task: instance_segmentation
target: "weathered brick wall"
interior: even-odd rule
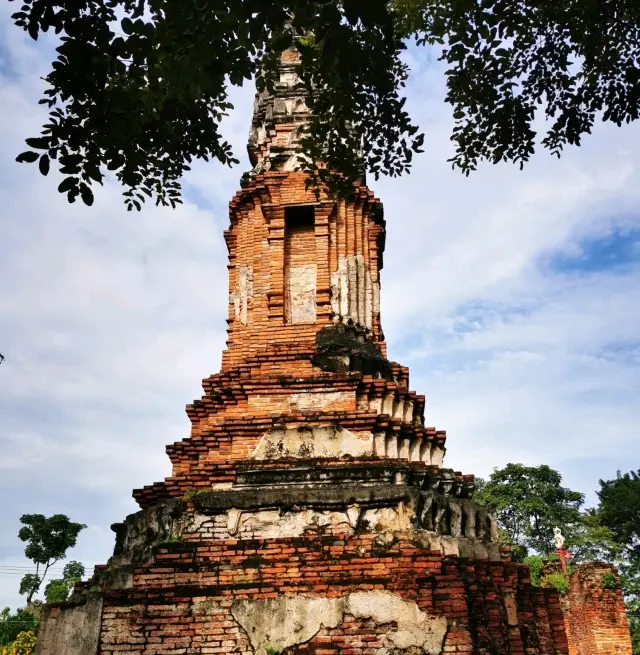
[[[394,380],[387,380],[357,373],[325,374],[303,372],[302,364],[310,369],[314,350],[303,346],[289,349],[290,360],[281,353],[256,356],[256,360],[283,368],[281,376],[273,371],[243,371],[234,376],[227,373],[213,376],[203,382],[205,396],[188,407],[187,412],[192,422],[191,437],[166,447],[173,466],[173,475],[165,480],[137,491],[133,494],[142,507],[184,494],[189,489],[209,488],[216,484],[234,482],[234,464],[250,457],[267,431],[274,427],[322,421],[340,425],[370,442],[370,454],[380,457],[399,459],[441,466],[445,450],[446,432],[423,426],[424,397],[408,389],[408,372],[400,366],[394,367]]]
[[[564,615],[570,655],[631,655],[632,651],[628,624],[621,590],[613,567],[607,564],[597,563],[589,563],[578,567],[570,576]],[[615,575],[616,584],[612,588],[609,583],[613,581]]]
[[[45,606],[41,618],[41,624],[36,651],[36,655],[93,655],[97,652],[100,633],[100,625],[103,608],[103,603],[101,595],[90,595],[83,599],[82,603],[77,605],[69,604],[63,604],[57,607]]]
[[[244,363],[254,354],[263,350],[274,350],[274,345],[295,347],[303,343],[313,348],[316,332],[335,318],[367,327],[384,352],[379,312],[380,273],[384,241],[384,224],[380,203],[365,186],[356,187],[353,202],[338,201],[323,195],[318,201],[312,189],[306,187],[306,176],[299,172],[268,172],[255,176],[230,202],[230,227],[225,233],[229,254],[229,275],[230,291],[228,348],[223,353],[222,370],[226,371]],[[315,265],[315,318],[307,328],[291,321],[287,314],[287,293],[291,281],[285,281],[287,262],[287,247],[299,240],[303,241],[293,264],[297,267]],[[287,217],[300,204],[313,214],[313,223],[298,234],[287,232]],[[296,224],[290,219],[290,229]]]
[[[371,594],[371,616],[349,616],[348,604],[334,625],[322,626],[312,612],[302,620],[309,633],[301,643],[291,644],[283,651],[286,655],[339,655],[370,655],[384,653],[443,653],[567,655],[567,647],[557,593],[529,586],[526,568],[507,562],[475,562],[459,558],[444,558],[440,552],[429,550],[407,538],[385,540],[370,534],[338,537],[309,534],[300,539],[238,540],[174,543],[161,546],[150,564],[136,568],[131,589],[106,592],[99,655],[139,654],[174,655],[192,653],[265,654],[260,648],[278,635],[280,621],[264,610],[267,599],[290,599],[289,603],[305,604],[309,598],[350,599],[352,594]],[[414,612],[433,621],[447,619],[438,650],[389,649],[389,644],[408,629],[397,624],[407,620],[413,606]],[[372,608],[384,596],[404,605],[391,623]],[[264,643],[251,643],[252,629],[239,624],[239,609],[248,605],[250,615]]]

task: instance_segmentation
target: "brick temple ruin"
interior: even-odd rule
[[[229,304],[228,339],[220,373],[203,380],[204,396],[186,408],[192,425],[190,436],[166,448],[174,470],[169,478],[133,492],[141,510],[115,525],[116,543],[112,558],[75,591],[70,604],[46,607],[38,650],[41,655],[438,655],[442,653],[569,655],[566,620],[557,591],[531,586],[528,568],[509,561],[498,547],[495,519],[473,501],[474,477],[445,468],[445,432],[424,425],[425,398],[410,390],[408,369],[387,359],[379,302],[386,228],[381,203],[363,183],[356,183],[352,199],[316,198],[297,166],[298,140],[308,113],[295,70],[296,51],[284,52],[276,92],[257,95],[249,143],[252,170],[230,203],[230,224],[225,236],[229,254]],[[615,621],[627,628],[619,591],[614,592]],[[589,630],[589,621],[575,621],[576,630]],[[594,655],[631,650],[593,650]]]

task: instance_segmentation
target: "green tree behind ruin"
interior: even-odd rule
[[[22,578],[19,593],[26,596],[27,605],[31,604],[33,597],[39,590],[51,566],[66,557],[67,550],[75,545],[79,534],[87,525],[71,522],[66,515],[59,514],[46,517],[40,514],[26,514],[19,519],[23,526],[18,532],[18,536],[21,541],[26,542],[25,555],[36,565],[35,573],[28,573]]]

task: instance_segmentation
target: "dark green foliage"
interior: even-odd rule
[[[545,564],[545,558],[539,555],[531,555],[524,558],[523,563],[529,567],[531,583],[535,586],[540,586],[540,576],[543,568]]]
[[[557,555],[530,555],[524,558],[523,563],[529,566],[531,583],[535,586],[541,586],[541,580],[543,576],[543,570],[545,566],[551,562],[556,562],[560,560]]]
[[[618,542],[633,551],[635,556],[640,557],[640,470],[628,472],[623,475],[619,472],[614,480],[606,481],[600,481],[600,489],[597,493],[600,501],[598,516],[601,523],[609,528],[614,534]]]
[[[27,595],[29,602],[32,597],[38,590],[41,583],[41,579],[39,575],[30,573],[24,575],[20,581],[19,592],[20,595]]]
[[[476,499],[481,497],[485,488],[487,483],[485,479],[480,477],[475,477],[474,484],[475,485],[474,490],[474,495]]]
[[[548,563],[559,560],[550,542],[549,528],[559,525],[567,538],[566,545],[574,557],[569,562],[576,564],[591,561],[613,562],[619,574],[619,582],[613,574],[603,576],[603,586],[614,589],[619,583],[625,599],[632,639],[633,655],[640,655],[640,471],[617,475],[614,480],[600,481],[599,507],[580,511],[582,495],[562,487],[560,474],[547,466],[525,467],[519,464],[509,464],[505,468],[494,471],[489,480],[477,479],[475,499],[496,511],[499,523],[499,535],[503,544],[511,547],[514,561],[522,561],[529,566],[532,583],[537,586],[551,586],[566,594],[567,576],[554,568],[544,570]],[[527,555],[527,547],[533,548],[538,554]]]
[[[618,472],[615,479],[606,481],[600,480],[600,489],[597,493],[600,502],[597,512],[598,521],[611,531],[619,547],[616,560],[620,575],[620,582],[626,601],[632,638],[634,655],[640,655],[640,471],[631,471],[624,474]]]
[[[640,655],[640,564],[636,558],[618,564],[618,568],[620,576],[620,582],[625,599],[631,634],[633,650],[633,655]]]
[[[519,563],[523,562],[527,556],[528,550],[525,545],[519,544],[509,544],[510,550],[510,554],[512,561]]]
[[[20,521],[23,525],[18,534],[19,539],[27,543],[24,554],[35,563],[45,565],[52,560],[56,561],[64,557],[68,548],[75,546],[80,531],[84,529],[86,525],[71,522],[67,516],[59,514],[48,517],[38,514],[21,516]]]
[[[563,596],[567,593],[570,575],[573,567],[568,567],[567,573],[563,572],[559,564],[559,557],[554,554],[549,555],[531,555],[524,558],[523,563],[529,567],[531,581],[532,585],[541,587],[554,588]],[[548,566],[554,562],[556,566]]]
[[[20,593],[27,595],[27,603],[29,604],[42,583],[50,566],[65,557],[67,550],[75,545],[79,534],[86,526],[78,523],[73,523],[66,515],[53,515],[49,518],[39,514],[23,515],[20,519],[23,526],[18,533],[18,537],[27,544],[25,551],[25,556],[36,564],[36,573],[24,575],[20,587]],[[40,576],[40,566],[44,567]]]
[[[583,136],[590,133],[595,121],[600,119],[620,125],[638,119],[640,111],[640,3],[634,0],[562,0],[483,0],[475,3],[464,0],[396,0],[400,29],[405,36],[416,36],[418,42],[442,45],[441,59],[447,62],[447,101],[453,105],[455,126],[452,138],[457,149],[452,163],[466,172],[474,170],[479,160],[526,162],[533,152],[537,135],[532,123],[539,111],[551,124],[541,144],[558,157],[566,144],[579,145]]]
[[[408,70],[400,59],[406,38],[437,46],[447,66],[447,101],[453,106],[455,155],[450,161],[468,174],[481,160],[525,162],[533,154],[536,137],[533,121],[539,111],[551,122],[541,144],[557,156],[567,144],[579,144],[598,118],[618,124],[638,119],[640,108],[640,2],[625,0],[564,0],[481,0],[367,0],[283,0],[279,3],[248,0],[26,0],[12,18],[34,39],[50,29],[61,37],[58,55],[45,79],[49,86],[42,101],[52,112],[40,136],[26,140],[29,150],[19,155],[17,161],[36,163],[44,176],[55,159],[64,178],[58,188],[72,203],[79,197],[89,206],[93,201],[92,184],[101,184],[106,171],[113,171],[124,187],[127,208],[139,208],[148,196],[160,204],[175,206],[180,200],[180,178],[194,159],[214,159],[229,166],[237,161],[219,131],[219,123],[229,111],[228,88],[256,76],[259,88],[271,85],[278,54],[295,40],[292,34],[305,35],[296,42],[302,54],[301,74],[314,115],[303,145],[310,160],[326,162],[328,169],[309,167],[317,182],[326,181],[330,171],[341,171],[350,182],[365,168],[374,174],[400,175],[410,167],[413,154],[421,151],[423,140],[404,108],[403,90]]]
[[[565,573],[561,570],[556,570],[541,576],[540,581],[540,586],[543,587],[556,589],[560,595],[566,595],[569,584],[569,574]]]
[[[619,577],[619,584],[622,590],[624,596],[631,635],[633,655],[640,655],[640,557],[627,553],[614,561]]]
[[[574,556],[574,563],[594,561],[614,562],[624,557],[624,549],[616,539],[614,533],[606,526],[602,524],[599,518],[597,509],[590,508],[582,513],[582,525],[573,537],[571,550]]]
[[[521,464],[509,464],[502,469],[495,469],[479,493],[474,497],[497,515],[499,528],[505,531],[509,544],[518,544],[541,554],[554,553],[553,528],[559,526],[567,537],[567,544],[570,545],[571,536],[578,533],[581,526],[580,508],[584,501],[584,495],[561,486],[562,477],[558,472],[545,465],[534,467],[527,467]]]
[[[139,209],[147,195],[160,204],[173,206],[180,201],[180,178],[195,158],[214,159],[229,166],[237,161],[219,131],[219,123],[231,107],[227,98],[228,85],[240,85],[255,76],[259,89],[272,86],[278,54],[292,44],[295,34],[309,35],[298,44],[302,55],[301,73],[315,114],[306,145],[313,162],[320,160],[354,180],[364,165],[374,173],[400,174],[409,167],[413,153],[419,151],[422,139],[404,111],[400,94],[407,72],[399,57],[404,47],[394,32],[394,15],[385,0],[354,0],[338,3],[315,0],[284,0],[278,3],[253,0],[24,0],[13,21],[35,39],[50,28],[62,36],[58,56],[46,78],[49,87],[42,102],[50,108],[50,118],[40,137],[27,139],[30,150],[18,156],[18,161],[39,163],[41,173],[47,174],[51,159],[56,159],[64,178],[58,188],[73,203],[79,195],[86,204],[92,204],[91,184],[102,182],[106,170],[113,171],[124,186],[126,207]],[[311,169],[321,181],[328,171]],[[362,149],[362,158],[353,156]]]
[[[508,532],[503,527],[498,527],[498,540],[500,547],[508,549],[511,560],[515,562],[522,563],[528,554],[528,550],[526,546],[520,543],[515,543]],[[484,504],[481,493],[476,495],[476,499],[480,502]]]
[[[70,591],[73,589],[74,585],[81,581],[85,573],[85,569],[83,565],[76,561],[71,561],[63,568],[63,578],[51,580],[47,585],[45,589],[45,599],[47,604],[60,603],[68,600]]]
[[[7,606],[0,614],[0,646],[7,646],[15,640],[20,632],[31,630],[37,634],[39,624],[37,612],[28,608],[19,608],[13,615]]]
[[[69,588],[63,579],[54,579],[49,581],[45,588],[44,595],[45,593],[45,602],[48,604],[62,603],[68,600],[69,592]]]

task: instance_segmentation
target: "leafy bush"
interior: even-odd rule
[[[529,566],[530,572],[530,576],[531,582],[533,586],[540,586],[540,575],[544,566],[546,562],[542,556],[534,555],[525,557],[523,563]]]
[[[20,632],[12,643],[6,646],[0,646],[0,655],[31,655],[35,652],[35,648],[37,643],[37,636],[35,632],[29,630]]]
[[[566,595],[568,588],[569,582],[567,574],[559,571],[555,572],[549,573],[540,578],[540,586],[547,588],[554,588],[558,591],[560,595]]]
[[[19,634],[24,631],[37,633],[39,624],[38,617],[35,612],[29,609],[23,608],[18,609],[13,615],[9,608],[5,608],[0,614],[0,648],[7,646],[16,640]]]
[[[541,577],[545,566],[551,562],[558,561],[559,557],[554,554],[541,556],[539,555],[531,555],[524,558],[523,563],[529,566],[531,582],[533,586],[543,586],[541,583]]]

